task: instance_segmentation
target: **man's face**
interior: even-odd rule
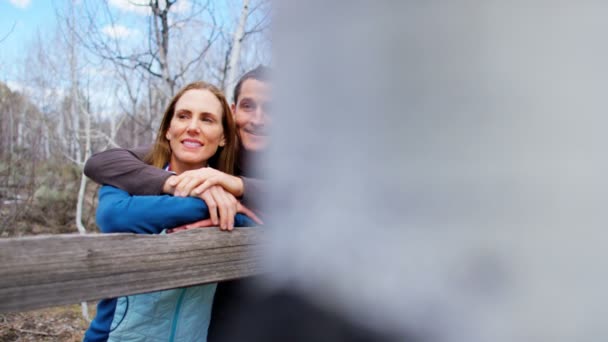
[[[232,109],[234,113],[237,128],[239,132],[242,144],[246,151],[257,151],[264,150],[267,146],[269,140],[268,131],[271,119],[269,115],[270,97],[270,84],[250,78],[244,81],[241,86],[241,90],[236,104],[232,104]]]

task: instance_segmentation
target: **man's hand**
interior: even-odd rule
[[[169,194],[174,195],[175,190],[175,186],[171,185],[179,181],[176,175],[172,175],[164,181],[166,182],[163,185],[162,192],[166,194]]]
[[[239,197],[243,195],[244,189],[244,185],[241,178],[227,174],[209,167],[186,171],[177,176],[170,176],[164,184],[163,191],[180,197],[193,196],[198,197],[213,186],[219,185],[234,196]]]

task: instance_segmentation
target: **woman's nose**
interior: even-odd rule
[[[189,121],[188,126],[187,128],[190,133],[190,131],[195,132],[200,132],[200,128],[198,122],[198,120],[194,119],[193,119]]]

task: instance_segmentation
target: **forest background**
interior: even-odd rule
[[[0,238],[41,234],[97,232],[95,217],[97,185],[87,180],[82,171],[84,163],[91,154],[113,147],[134,147],[151,143],[166,105],[176,91],[189,82],[202,80],[215,84],[231,99],[234,83],[242,73],[260,64],[271,65],[270,5],[268,0],[70,0],[58,1],[2,0],[0,7]],[[0,316],[0,341],[27,340],[79,340],[86,324],[77,306]]]

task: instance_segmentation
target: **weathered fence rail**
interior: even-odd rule
[[[248,228],[236,229],[230,233],[211,228],[198,229],[166,235],[107,234],[77,235],[73,234],[0,239],[0,312],[23,311],[33,309],[99,299],[245,277],[261,273],[259,246],[262,242],[263,230],[258,228]]]

